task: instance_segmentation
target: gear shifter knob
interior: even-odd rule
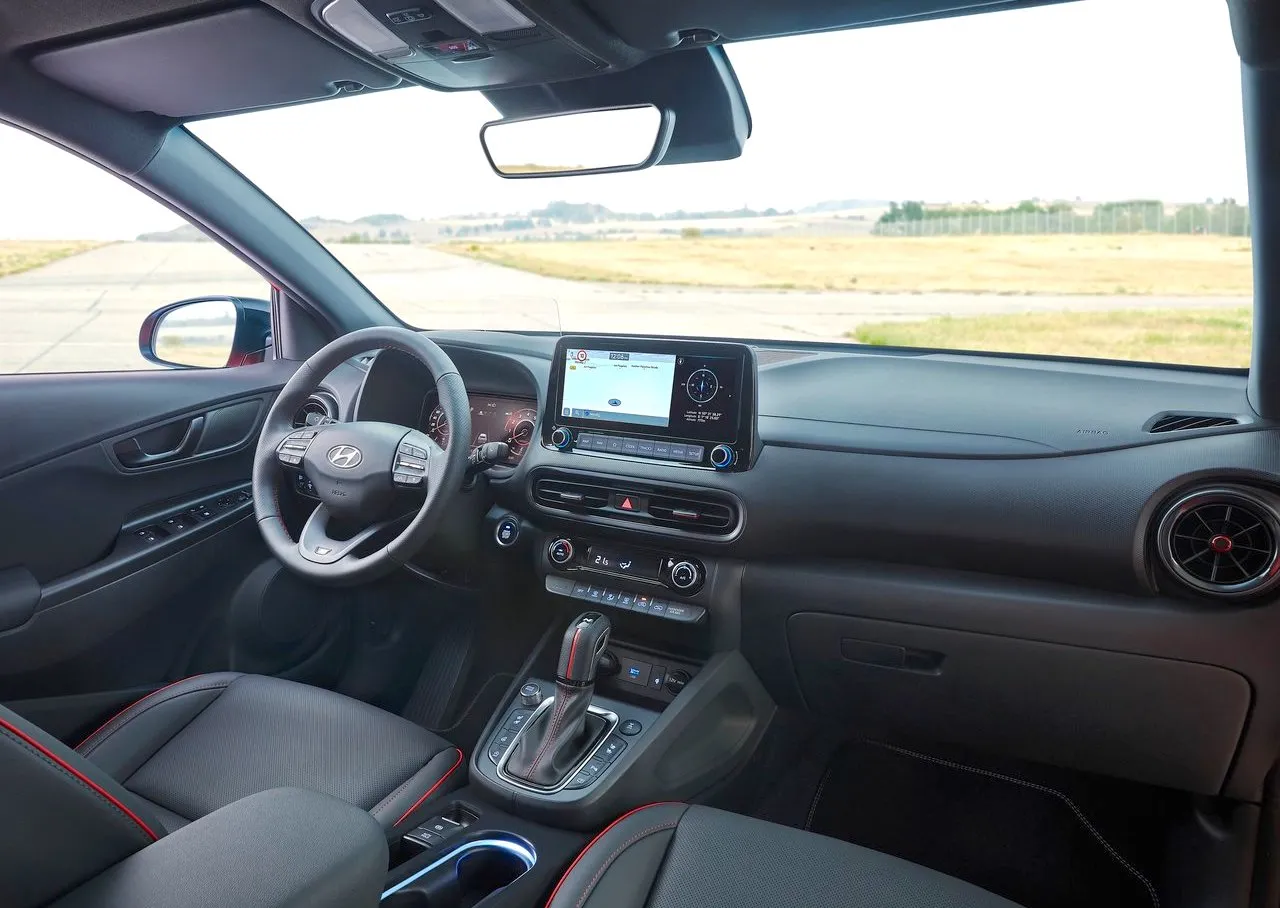
[[[612,624],[607,617],[597,612],[588,612],[579,616],[566,631],[562,644],[556,678],[560,683],[577,687],[591,686],[596,678],[598,661],[608,644]]]

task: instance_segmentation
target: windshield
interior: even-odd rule
[[[1224,366],[1248,366],[1252,278],[1239,71],[1224,5],[1200,0],[1088,0],[1033,9],[730,45],[727,50],[752,111],[753,133],[739,159],[604,175],[508,180],[494,175],[477,139],[481,125],[497,115],[482,95],[411,88],[198,123],[190,128],[293,214],[402,319],[416,327],[631,333],[812,341],[1031,353]]]

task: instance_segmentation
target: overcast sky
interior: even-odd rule
[[[478,145],[478,129],[495,111],[479,93],[439,93],[413,88],[207,121],[191,128],[294,215],[350,219],[373,213],[397,213],[416,218],[484,211],[520,212],[556,199],[598,202],[620,211],[764,207],[791,208],[842,198],[1013,201],[1028,197],[1189,201],[1246,195],[1238,61],[1231,41],[1226,6],[1221,0],[1083,0],[1077,3],[928,22],[732,45],[727,49],[752,110],[754,132],[739,160],[601,176],[507,182],[492,174]],[[176,216],[94,168],[6,127],[0,132],[0,237],[123,238],[178,225]]]

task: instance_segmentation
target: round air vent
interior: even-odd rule
[[[1161,519],[1157,533],[1159,554],[1166,567],[1180,580],[1195,590],[1221,597],[1240,597],[1256,595],[1274,586],[1280,579],[1280,515],[1268,494],[1248,489],[1215,488],[1196,491],[1178,500]]]
[[[314,392],[294,415],[292,424],[294,428],[300,428],[317,425],[326,422],[336,420],[338,412],[338,405],[336,399],[327,392]]]

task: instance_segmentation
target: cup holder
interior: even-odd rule
[[[488,896],[512,883],[532,867],[536,860],[532,846],[514,837],[495,837],[461,845],[383,894],[381,908],[472,908]]]

